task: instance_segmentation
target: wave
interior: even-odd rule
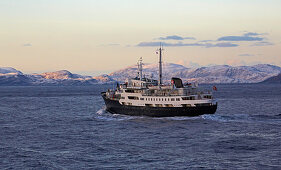
[[[280,117],[268,115],[258,115],[240,114],[229,114],[225,115],[221,114],[216,114],[212,115],[202,115],[201,117],[202,119],[215,121],[222,122],[233,122],[250,123],[257,123],[274,124],[280,124],[281,122],[281,121]]]

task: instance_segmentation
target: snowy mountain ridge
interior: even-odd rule
[[[277,66],[266,64],[260,64],[252,66],[235,66],[237,67],[226,65],[219,65],[206,67],[194,68],[188,68],[178,64],[169,63],[165,63],[163,66],[163,76],[164,82],[169,82],[171,77],[178,77],[183,79],[183,81],[189,81],[201,83],[257,83],[263,81],[268,78],[277,75],[281,72],[281,68]],[[118,81],[123,81],[129,77],[137,77],[137,65],[133,65],[135,66],[128,67],[109,74],[112,78]],[[157,80],[158,72],[158,64],[148,64],[143,67],[143,74],[148,77],[152,77]]]
[[[276,76],[281,73],[281,68],[277,66],[268,64],[260,64],[252,66],[240,66],[218,65],[206,67],[194,68],[188,68],[182,65],[171,63],[163,63],[163,75],[164,83],[169,83],[172,76],[173,77],[178,77],[185,81],[203,83],[258,83],[263,81],[271,77]],[[63,85],[87,85],[111,83],[118,81],[121,82],[125,81],[128,78],[132,78],[137,76],[137,65],[133,65],[108,74],[104,74],[99,76],[94,77],[90,76],[83,76],[78,74],[74,74],[66,70],[62,70],[53,72],[49,72],[38,74],[24,74],[20,71],[10,67],[0,67],[0,85]],[[143,75],[148,78],[158,79],[158,64],[145,64],[143,67]]]

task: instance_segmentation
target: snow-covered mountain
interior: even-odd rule
[[[0,67],[0,75],[3,74],[24,74],[22,72],[15,69],[11,67]]]
[[[237,66],[237,67],[226,65],[219,65],[207,67],[195,68],[187,68],[181,65],[169,63],[163,64],[163,77],[164,81],[168,82],[171,77],[179,77],[183,79],[183,81],[195,81],[201,83],[255,83],[263,81],[268,78],[277,75],[281,72],[281,68],[277,66],[266,64],[260,64],[252,66]],[[118,81],[124,81],[128,77],[137,77],[137,65],[135,65],[109,74],[112,78]],[[143,71],[146,76],[151,77],[151,72],[156,80],[157,79],[158,71],[158,64],[145,64]]]
[[[219,65],[206,67],[196,68],[188,68],[184,66],[178,64],[168,63],[164,63],[163,66],[163,75],[164,83],[168,83],[171,77],[179,77],[183,79],[183,81],[188,81],[202,83],[256,83],[261,82],[271,77],[276,76],[281,73],[281,68],[277,66],[266,64],[260,64],[252,66],[237,66],[237,67],[226,65]],[[66,70],[64,70],[53,72],[48,72],[40,74],[23,74],[22,72],[10,67],[4,67],[0,68],[0,85],[88,85],[110,83],[117,81],[121,82],[128,78],[137,77],[137,64],[117,71],[109,74],[110,75],[104,74],[96,77],[77,75],[79,74],[74,74]],[[158,64],[145,64],[143,67],[143,76],[150,78],[158,79]]]
[[[109,76],[118,81],[124,81],[126,78],[135,77],[137,76],[137,65],[134,65],[117,71],[109,74]],[[163,78],[165,79],[169,79],[174,76],[175,73],[188,70],[190,69],[183,66],[178,64],[168,63],[164,63],[163,66]],[[144,64],[143,67],[143,74],[144,76],[149,78],[153,78],[157,79],[158,73],[158,64]]]
[[[99,83],[106,83],[105,82],[100,80],[94,78],[90,76],[84,76],[76,74],[72,74],[72,73],[66,70],[64,70],[53,72],[48,72],[40,74],[24,74],[21,72],[17,70],[12,68],[8,68],[8,70],[5,66],[5,68],[0,68],[0,85],[23,85],[27,86],[42,85],[46,86],[47,85],[56,85],[62,86],[69,85],[73,86],[74,85],[91,85]],[[106,82],[107,83],[110,83],[115,81],[112,79],[108,79]]]
[[[269,83],[274,84],[272,83],[277,84],[281,84],[281,73],[276,76],[271,77],[267,79],[260,83]]]

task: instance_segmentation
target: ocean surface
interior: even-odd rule
[[[218,92],[214,92],[218,102],[218,109],[215,115],[205,115],[197,117],[174,117],[162,118],[136,117],[110,114],[105,111],[105,106],[99,93],[113,85],[104,85],[76,87],[0,87],[0,169],[201,169],[281,169],[281,85],[247,84],[232,84],[230,85],[217,85]],[[203,85],[204,88],[211,88],[211,85]]]

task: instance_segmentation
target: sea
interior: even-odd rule
[[[105,111],[105,105],[99,93],[108,89],[115,85],[69,86],[52,86],[44,87],[20,86],[0,87],[0,169],[281,169],[281,84],[218,84],[214,95],[218,102],[217,112],[213,115],[204,115],[196,117],[169,117],[163,118],[139,117],[111,114]],[[211,89],[213,85],[202,85],[203,88]]]

